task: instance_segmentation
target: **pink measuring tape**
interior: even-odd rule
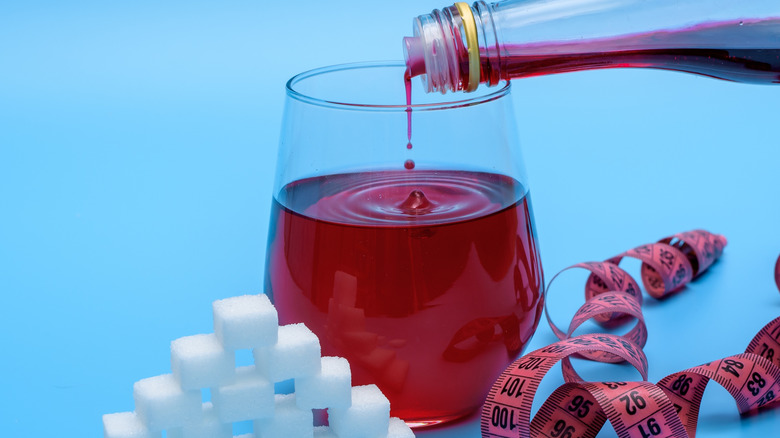
[[[626,256],[641,260],[642,283],[653,298],[662,298],[677,291],[708,268],[722,253],[727,239],[702,230],[696,230],[665,238],[657,243],[640,246],[603,262],[581,263],[565,269],[585,269],[591,272],[585,287],[586,302],[579,308],[566,332],[557,327],[546,311],[548,322],[559,341],[521,357],[509,366],[494,383],[483,406],[481,422],[482,437],[504,437],[593,438],[609,419],[619,438],[694,437],[703,391],[711,379],[724,387],[735,399],[740,413],[748,413],[777,403],[780,398],[780,318],[775,319],[760,330],[744,352],[669,375],[655,384],[647,381],[647,360],[642,349],[647,339],[647,331],[641,311],[642,296],[636,281],[618,265]],[[584,382],[576,372],[568,359],[573,356],[613,363],[626,361],[638,370],[644,381],[622,382]],[[538,386],[545,374],[560,360],[565,383],[553,392],[531,420],[531,407]],[[636,325],[624,335],[589,334],[572,337],[573,331],[589,318],[606,327],[615,327],[636,319]],[[775,269],[775,278],[780,289],[780,258]]]

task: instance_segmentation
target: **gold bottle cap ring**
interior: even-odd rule
[[[479,49],[477,31],[476,21],[470,6],[464,2],[458,2],[454,4],[460,14],[464,29],[468,55],[468,83],[465,89],[466,92],[471,92],[477,89],[480,79]]]

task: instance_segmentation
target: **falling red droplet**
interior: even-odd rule
[[[415,165],[414,161],[410,159],[405,161],[404,166],[405,168],[410,170],[413,169],[414,169]]]
[[[410,150],[414,147],[413,146],[411,143],[412,142],[408,142],[406,147],[409,151]]]

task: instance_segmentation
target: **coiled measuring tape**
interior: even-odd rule
[[[580,263],[566,269],[585,269],[591,272],[585,287],[586,302],[578,309],[566,333],[556,326],[545,309],[548,321],[559,341],[525,355],[511,364],[498,378],[491,389],[482,410],[481,429],[483,438],[504,437],[594,438],[608,419],[619,438],[694,437],[703,390],[711,380],[723,386],[734,398],[741,414],[776,405],[780,399],[780,318],[773,320],[758,332],[744,352],[669,375],[655,384],[647,381],[647,360],[642,349],[647,339],[647,332],[641,312],[642,296],[636,281],[618,265],[626,256],[641,260],[642,281],[648,293],[655,298],[662,298],[679,290],[692,279],[701,274],[722,254],[727,239],[703,230],[696,230],[665,238],[657,243],[640,246],[603,262]],[[628,362],[638,370],[644,381],[622,382],[584,382],[569,362],[572,355],[603,362]],[[542,378],[560,360],[565,383],[554,391],[531,420],[532,402]],[[615,327],[636,319],[636,325],[624,335],[599,334],[571,335],[580,324],[591,318],[604,327]],[[774,274],[780,289],[780,258]]]

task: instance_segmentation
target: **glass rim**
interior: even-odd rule
[[[367,111],[407,111],[408,109],[422,111],[450,109],[476,105],[493,101],[509,94],[512,85],[509,81],[505,81],[496,89],[489,92],[472,97],[448,100],[445,94],[441,102],[412,104],[407,106],[406,104],[374,104],[338,101],[319,98],[299,91],[295,88],[296,84],[302,81],[313,77],[342,71],[369,68],[390,67],[405,67],[405,63],[401,61],[371,61],[369,62],[362,62],[339,64],[321,67],[302,72],[291,77],[286,84],[287,95],[292,98],[310,104],[333,108]],[[476,91],[465,95],[470,95],[476,93]],[[461,93],[456,97],[462,97]]]

